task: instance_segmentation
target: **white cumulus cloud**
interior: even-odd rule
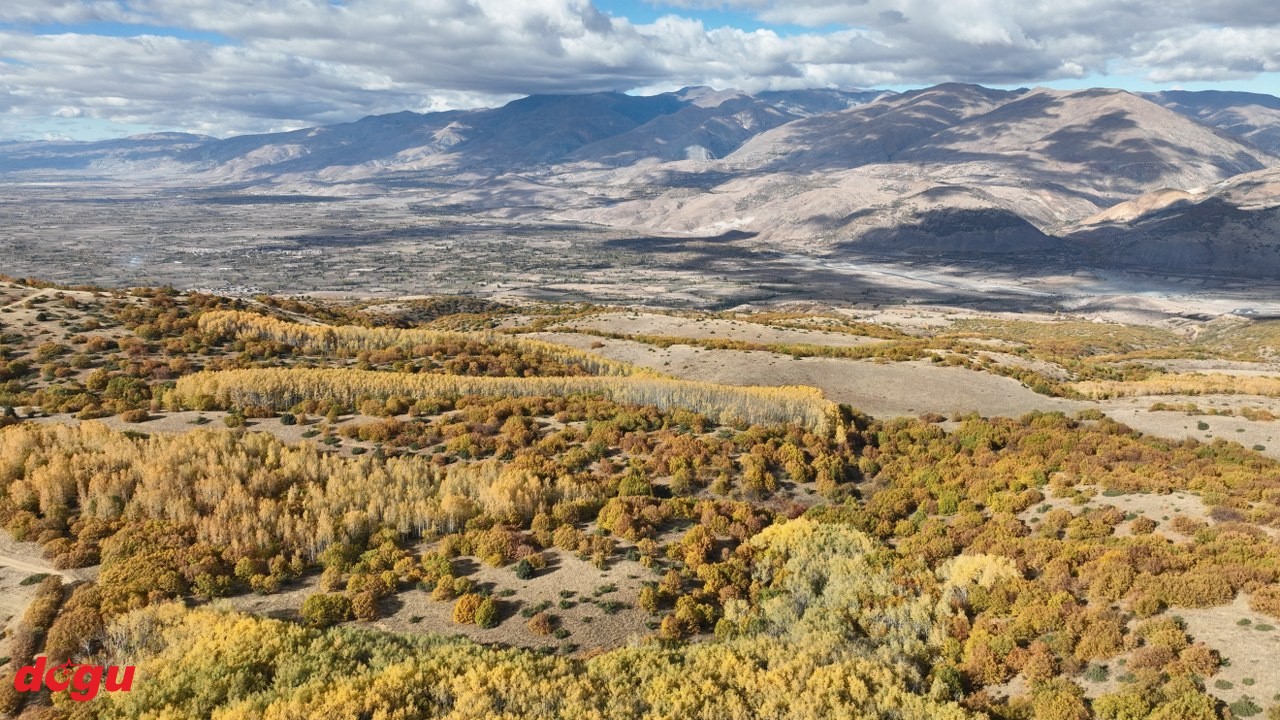
[[[783,31],[713,27],[696,18],[700,0],[664,2],[670,13],[646,25],[607,15],[589,0],[44,0],[0,3],[0,137],[13,137],[49,118],[76,118],[220,134],[275,130],[356,119],[364,115],[409,109],[422,111],[495,104],[523,94],[672,88],[695,83],[755,90],[826,86],[925,85],[948,80],[1020,84],[1097,75],[1119,67],[1158,82],[1235,79],[1280,72],[1280,3],[1114,0],[714,0],[705,6],[737,9]],[[132,37],[95,29],[101,23],[138,30]]]

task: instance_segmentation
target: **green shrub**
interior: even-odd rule
[[[485,598],[480,603],[475,612],[475,624],[480,627],[486,629],[494,627],[499,624],[499,617],[498,608],[496,602],[490,598]]]
[[[1105,665],[1095,663],[1091,663],[1086,669],[1083,674],[1084,678],[1095,683],[1105,682],[1109,676],[1109,668]]]
[[[1262,709],[1251,696],[1245,695],[1228,706],[1234,717],[1250,717],[1261,713]]]
[[[307,597],[302,606],[301,613],[305,622],[312,627],[326,627],[350,619],[352,612],[352,601],[344,595],[337,593],[318,593]]]

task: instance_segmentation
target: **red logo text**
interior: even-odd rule
[[[80,702],[91,700],[103,689],[109,692],[130,691],[133,679],[135,666],[109,666],[77,664],[69,660],[60,665],[47,667],[46,657],[39,657],[34,666],[24,666],[17,671],[14,678],[14,688],[21,692],[35,692],[44,688],[56,693],[70,688],[70,699]]]

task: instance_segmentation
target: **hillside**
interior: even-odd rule
[[[1173,91],[1146,94],[1151,100],[1207,124],[1244,139],[1262,149],[1272,153],[1280,153],[1280,98],[1265,94],[1227,91]]]
[[[1158,191],[1114,207],[1085,221],[1069,236],[1102,261],[1116,267],[1139,267],[1155,271],[1177,271],[1199,267],[1205,274],[1270,279],[1280,266],[1280,168],[1240,175],[1192,193],[1169,190]]]
[[[935,720],[1167,718],[1225,720],[1274,704],[1280,681],[1269,651],[1280,614],[1280,480],[1276,322],[1200,321],[1196,334],[1071,317],[936,313],[922,326],[919,306],[891,312],[822,308],[724,313],[643,313],[632,307],[488,303],[456,296],[351,303],[268,296],[233,298],[161,288],[105,289],[0,281],[0,590],[0,712],[26,718],[225,717],[481,717],[622,718],[724,714]],[[13,674],[41,657],[137,668],[133,689],[85,698],[81,687],[18,693]],[[1153,427],[1148,436],[1117,419]]]

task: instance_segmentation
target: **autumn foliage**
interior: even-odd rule
[[[664,409],[687,408],[707,415],[720,424],[794,422],[820,432],[837,432],[842,424],[840,410],[816,389],[804,387],[745,387],[647,377],[567,377],[505,378],[393,373],[331,369],[255,369],[191,374],[178,380],[167,402],[176,407],[197,407],[206,402],[222,407],[267,406],[283,412],[308,399],[333,402],[355,409],[368,399],[383,401],[396,395],[414,400],[463,396],[516,397],[587,394],[601,395],[617,403],[651,405]]]

